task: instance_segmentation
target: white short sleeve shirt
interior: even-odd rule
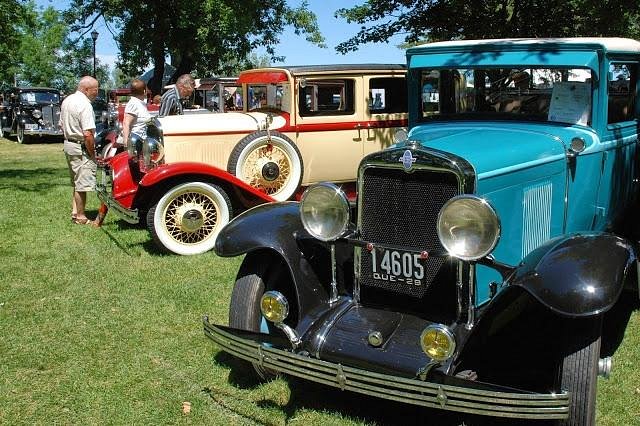
[[[134,115],[135,119],[132,124],[131,129],[131,133],[135,133],[143,138],[146,137],[146,125],[147,121],[152,117],[148,110],[145,103],[141,100],[136,97],[131,97],[125,107],[125,114],[129,114]]]

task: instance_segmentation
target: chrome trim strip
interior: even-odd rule
[[[469,274],[468,276],[469,280],[468,305],[466,329],[471,330],[475,323],[475,316],[476,288],[475,277],[476,265],[472,264],[469,268]]]
[[[240,338],[210,323],[206,317],[203,320],[205,335],[216,343],[225,352],[252,363],[260,363],[263,367],[315,382],[368,395],[405,403],[457,412],[476,414],[508,418],[545,419],[564,419],[568,417],[569,407],[569,394],[565,392],[548,394],[519,392],[505,392],[498,390],[483,390],[450,385],[438,384],[359,369],[321,360],[270,347],[247,339]]]

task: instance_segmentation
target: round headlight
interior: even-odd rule
[[[145,167],[150,168],[154,167],[160,163],[164,156],[164,149],[162,144],[156,139],[151,137],[147,137],[142,146],[142,153]]]
[[[439,213],[437,230],[440,241],[449,254],[463,260],[477,260],[487,255],[495,248],[500,236],[500,224],[497,214],[487,201],[475,196],[467,195],[463,195],[452,198],[444,205]]]
[[[283,322],[288,315],[288,311],[289,309],[287,300],[279,291],[267,291],[262,296],[260,304],[261,314],[269,321],[277,324]]]
[[[331,241],[336,239],[342,235],[348,226],[349,220],[349,204],[346,196],[342,190],[335,185],[330,183],[321,183],[309,187],[303,194],[300,205],[300,211],[301,219],[305,229],[313,236],[318,239],[324,241]]]
[[[441,324],[435,324],[429,326],[422,331],[420,338],[420,344],[424,353],[432,359],[439,362],[449,359],[454,353],[456,345],[455,338],[452,332],[445,326]]]
[[[139,152],[141,152],[143,140],[140,136],[134,133],[130,133],[128,141],[123,141],[126,145],[128,154],[131,159],[137,157]]]
[[[32,112],[33,117],[37,119],[41,118],[42,116],[42,112],[40,110],[36,109],[35,108]]]

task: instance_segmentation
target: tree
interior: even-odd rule
[[[84,38],[77,39],[72,37],[60,13],[52,7],[44,9],[37,7],[33,0],[17,2],[3,0],[0,4],[0,23],[3,29],[3,36],[0,40],[0,75],[5,85],[13,85],[14,82],[20,85],[53,87],[68,92],[75,89],[80,76],[92,73],[92,40]],[[97,64],[97,76],[104,82],[108,69]],[[12,8],[6,8],[7,4]]]
[[[19,52],[15,47],[19,45],[20,35],[18,29],[23,20],[23,8],[21,3],[17,0],[2,0],[0,3],[0,28],[2,28],[2,37],[0,37],[0,87],[3,82],[6,86],[13,82],[14,76],[18,70],[16,66]]]
[[[345,18],[347,22],[362,24],[361,30],[354,36],[339,44],[335,49],[342,53],[357,50],[360,45],[371,42],[385,42],[398,33],[404,35],[406,44],[414,44],[420,42],[459,39],[508,38],[515,37],[620,36],[636,38],[640,35],[640,11],[637,1],[625,0],[596,1],[590,0],[491,0],[480,2],[473,2],[458,0],[367,0],[364,4],[337,10],[335,16]]]
[[[148,84],[154,93],[160,92],[166,56],[170,56],[172,65],[176,67],[172,80],[185,73],[194,72],[198,75],[232,74],[238,71],[238,64],[246,64],[246,59],[253,48],[263,46],[274,60],[274,50],[284,26],[291,25],[297,34],[305,34],[308,41],[323,46],[324,40],[319,32],[315,15],[307,9],[306,1],[298,9],[287,6],[286,0],[197,0],[159,0],[152,2],[123,2],[119,0],[73,0],[67,14],[68,18],[76,23],[75,29],[88,31],[101,16],[116,27],[115,37],[120,49],[118,65],[125,74],[139,74],[151,63],[154,68],[154,75]]]

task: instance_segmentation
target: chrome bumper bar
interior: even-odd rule
[[[24,134],[27,135],[32,136],[36,135],[41,136],[58,136],[62,137],[64,136],[62,132],[56,130],[50,129],[24,129]]]
[[[125,208],[112,197],[111,192],[113,183],[113,179],[110,167],[105,164],[99,164],[97,168],[96,177],[96,193],[101,202],[105,204],[110,210],[115,210],[119,217],[120,217],[128,223],[135,224],[139,223],[139,217],[137,208],[133,210]]]
[[[267,346],[251,340],[235,336],[232,329],[211,324],[206,316],[203,320],[205,335],[211,339],[226,352],[237,357],[266,368],[304,379],[334,387],[390,400],[438,409],[497,417],[525,419],[564,419],[568,417],[569,405],[569,396],[567,392],[548,394],[506,391],[495,385],[495,391],[432,383],[343,366],[339,364],[320,360]]]

